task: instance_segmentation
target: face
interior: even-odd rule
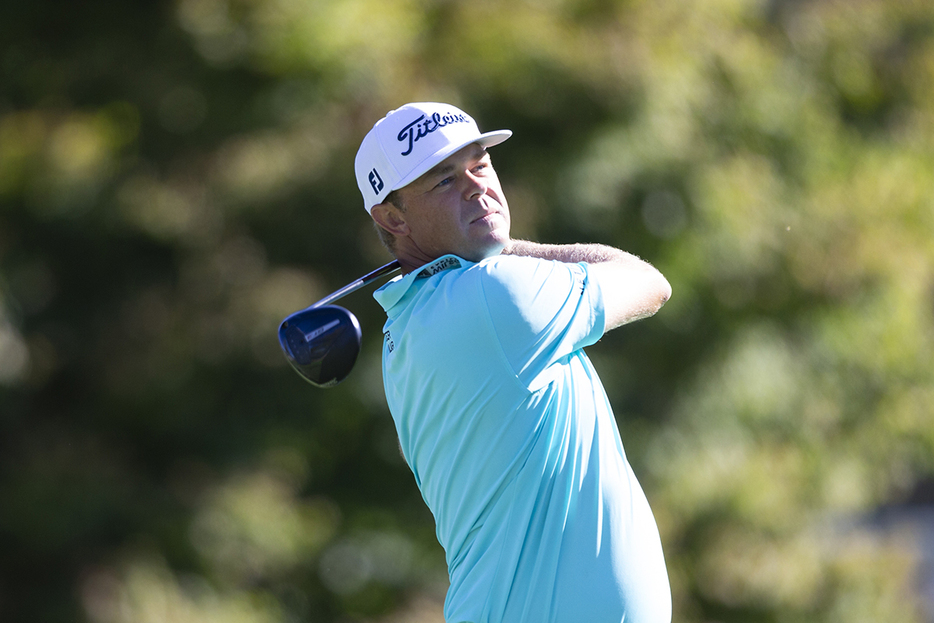
[[[509,241],[510,218],[507,203],[487,151],[477,143],[464,148],[452,155],[411,184],[397,191],[405,209],[401,215],[409,228],[409,242],[422,254],[431,259],[450,253],[471,261],[476,261],[499,254]]]

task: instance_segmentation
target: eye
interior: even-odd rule
[[[450,176],[441,180],[436,186],[436,188],[439,188],[444,187],[448,185],[454,181],[454,176]]]
[[[472,170],[476,173],[481,173],[490,168],[492,164],[487,160],[483,160],[478,163]]]

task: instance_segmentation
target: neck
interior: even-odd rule
[[[396,241],[396,247],[394,250],[394,254],[400,265],[403,274],[407,274],[418,269],[441,256],[427,253],[415,245],[408,239],[401,239],[397,236]]]

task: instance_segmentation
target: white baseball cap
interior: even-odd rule
[[[365,209],[369,212],[373,206],[382,203],[390,193],[411,183],[455,152],[468,145],[475,143],[488,147],[501,143],[512,135],[511,130],[500,130],[481,134],[474,119],[461,110],[449,104],[425,102],[407,104],[390,112],[373,126],[362,142],[355,159],[355,172],[358,186],[363,196]]]

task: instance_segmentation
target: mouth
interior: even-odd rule
[[[508,213],[502,204],[492,197],[486,195],[480,198],[478,207],[477,205],[478,213],[470,222],[471,226],[477,225],[484,226],[495,229],[508,222]],[[497,217],[502,220],[496,222]]]
[[[491,223],[494,217],[500,216],[499,212],[490,212],[480,216],[472,221],[471,220],[471,224],[487,223]]]
[[[496,205],[491,202],[483,202],[482,206],[483,212],[481,213],[470,222],[471,224],[482,223],[489,223],[497,216],[502,216],[502,212],[500,206]]]

